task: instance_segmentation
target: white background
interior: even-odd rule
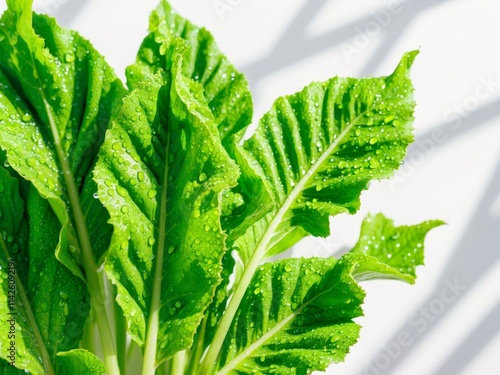
[[[380,0],[293,0],[272,2],[261,0],[171,0],[178,11],[197,24],[205,26],[214,33],[220,47],[248,77],[253,91],[257,119],[278,96],[296,91],[313,80],[324,80],[334,75],[364,76],[389,74],[406,50],[421,49],[412,72],[418,105],[415,124],[418,143],[410,150],[408,160],[392,182],[376,182],[362,197],[363,207],[359,215],[337,217],[332,222],[332,237],[326,240],[307,239],[296,248],[299,254],[328,255],[355,243],[362,217],[368,212],[383,212],[401,224],[410,224],[432,218],[444,219],[449,225],[434,231],[428,236],[426,265],[418,270],[419,279],[415,287],[393,282],[374,282],[363,284],[368,293],[364,308],[367,317],[358,320],[363,326],[360,340],[342,364],[332,366],[328,374],[346,375],[357,374],[453,375],[499,374],[500,328],[500,9],[497,0],[416,0],[403,2]],[[121,76],[125,67],[133,62],[138,47],[147,30],[148,13],[158,4],[155,0],[49,0],[35,3],[38,8],[56,16],[63,25],[78,30],[94,44]],[[464,287],[453,302],[444,302],[442,296],[451,282]],[[404,345],[398,344],[398,335],[408,335]],[[439,129],[443,132],[438,137],[432,132]]]

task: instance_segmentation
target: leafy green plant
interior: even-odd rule
[[[372,180],[390,177],[402,161],[412,139],[413,102],[409,71],[417,52],[406,53],[392,75],[378,78],[337,78],[311,84],[296,94],[279,98],[262,118],[250,139],[242,140],[252,119],[252,101],[246,80],[218,49],[210,33],[179,16],[165,0],[151,15],[149,34],[140,47],[136,62],[127,69],[127,89],[97,51],[77,33],[60,28],[52,18],[31,13],[31,0],[7,0],[8,8],[0,20],[0,353],[2,373],[63,374],[126,374],[129,351],[140,347],[143,374],[306,374],[343,360],[358,338],[360,327],[352,320],[361,315],[364,293],[357,282],[372,279],[394,279],[414,283],[416,266],[423,264],[423,239],[440,221],[397,227],[381,214],[365,218],[357,245],[339,259],[313,257],[272,260],[308,235],[327,237],[330,233],[329,217],[358,211],[361,193]]]

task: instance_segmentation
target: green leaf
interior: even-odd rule
[[[66,352],[58,353],[58,375],[72,375],[76,374],[89,375],[101,375],[106,373],[106,369],[102,362],[93,354],[83,349],[77,349]]]
[[[20,193],[19,184],[14,172],[0,166],[0,234],[0,256],[2,285],[0,293],[2,302],[0,312],[4,319],[0,344],[1,358],[11,361],[6,355],[13,341],[16,354],[14,363],[17,368],[27,370],[34,374],[53,373],[52,367],[59,351],[72,349],[78,346],[82,331],[89,309],[88,293],[83,282],[56,259],[54,252],[58,242],[61,225],[47,201],[42,199],[32,186],[27,197],[27,209]],[[5,320],[15,317],[14,331],[8,332],[11,324]],[[14,335],[11,340],[7,340],[10,333]]]
[[[246,264],[252,256],[258,243],[267,256],[271,256],[287,248],[306,234],[325,237],[329,235],[329,217],[342,213],[354,213],[359,208],[361,191],[367,187],[370,180],[389,177],[398,168],[413,137],[412,128],[414,102],[412,96],[413,89],[409,77],[409,71],[417,52],[411,52],[404,56],[394,73],[388,77],[356,79],[352,78],[334,78],[322,83],[313,83],[297,94],[278,99],[269,113],[265,114],[252,138],[245,142],[242,150],[251,165],[268,185],[275,206],[272,212],[248,233],[251,238],[238,239],[240,255]],[[288,246],[279,245],[283,240]]]
[[[381,215],[372,218],[368,217],[363,226],[358,246],[338,260],[331,258],[290,259],[261,266],[255,276],[243,299],[223,346],[218,366],[218,375],[233,374],[309,374],[314,370],[324,371],[330,364],[342,361],[352,345],[357,341],[360,326],[352,321],[363,314],[361,307],[365,294],[357,282],[369,279],[394,279],[413,283],[415,266],[423,256],[423,244],[427,231],[443,223],[437,221],[424,223],[420,225],[394,228],[390,220]],[[408,241],[401,241],[399,247],[394,246],[394,236]],[[411,250],[413,257],[404,257]]]
[[[56,259],[54,252],[58,244],[61,225],[47,201],[41,198],[34,188],[31,188],[27,203],[30,228],[29,241],[29,269],[27,287],[28,294],[33,312],[42,337],[53,362],[57,353],[77,348],[83,333],[83,328],[90,309],[89,293],[84,282],[75,275]]]
[[[114,108],[118,107],[124,92],[121,84],[104,60],[87,41],[75,32],[62,29],[51,18],[32,14],[30,0],[8,0],[8,9],[3,15],[0,22],[0,120],[0,147],[7,152],[7,160],[20,175],[34,185],[42,197],[49,200],[62,225],[61,241],[57,250],[58,258],[76,274],[83,276],[80,266],[80,246],[77,240],[76,230],[70,221],[67,209],[80,200],[85,213],[92,213],[95,220],[87,224],[89,235],[94,244],[95,258],[99,259],[106,250],[107,243],[101,239],[107,217],[105,211],[95,204],[88,176]],[[107,229],[108,237],[108,243],[111,229]]]
[[[313,370],[324,370],[329,363],[342,361],[350,346],[354,344],[358,338],[359,326],[351,321],[362,314],[360,306],[365,295],[357,284],[353,283],[349,268],[338,265],[335,259],[312,259],[289,259],[276,263],[261,266],[243,299],[235,319],[223,346],[217,374],[251,374],[256,372],[262,374],[306,374]]]
[[[134,88],[143,81],[144,77],[167,70],[169,63],[166,57],[166,52],[175,38],[182,38],[188,47],[182,61],[182,74],[200,83],[203,88],[203,93],[217,125],[222,143],[231,157],[236,160],[241,168],[245,168],[246,161],[240,156],[235,144],[240,141],[252,119],[253,111],[252,97],[245,77],[229,61],[219,49],[211,33],[204,28],[197,27],[177,13],[167,1],[163,0],[152,14],[150,20],[150,33],[142,43],[135,64],[127,69],[128,86]],[[269,194],[258,177],[249,169],[241,178],[245,178],[245,183],[240,182],[231,192],[227,192],[223,200],[223,227],[228,236],[229,244],[245,232],[247,228],[271,209]]]
[[[107,214],[103,207],[94,199],[95,187],[90,173],[113,112],[119,108],[124,91],[123,86],[103,59],[88,42],[75,32],[62,29],[51,18],[31,14],[32,0],[7,0],[8,8],[0,20],[0,133],[0,148],[6,151],[8,162],[17,173],[32,184],[43,198],[48,200],[61,224],[59,242],[55,251],[57,258],[76,275],[87,282],[101,336],[101,340],[108,371],[112,373],[118,370],[115,349],[107,315],[103,313],[104,295],[97,273],[97,261],[101,261],[110,240],[111,228],[106,226]]]
[[[163,0],[152,14],[150,20],[150,33],[143,42],[138,53],[136,63],[127,69],[127,75],[129,87],[136,88],[144,78],[157,72],[166,70],[168,64],[166,52],[175,38],[182,38],[188,47],[184,56],[181,70],[183,75],[200,83],[203,88],[203,93],[213,114],[216,123],[224,146],[230,145],[235,137],[239,140],[242,134],[236,134],[246,128],[252,120],[253,106],[251,95],[246,78],[231,64],[223,53],[218,48],[212,35],[204,28],[199,28],[175,12],[167,1]]]
[[[24,203],[19,194],[19,187],[16,179],[12,177],[6,169],[0,166],[0,209],[1,215],[0,232],[0,313],[2,321],[0,325],[0,357],[19,369],[27,370],[34,374],[42,374],[50,371],[52,365],[47,352],[42,355],[40,344],[43,348],[44,342],[35,333],[37,329],[30,306],[25,304],[27,297],[23,287],[17,270],[26,269],[28,264],[23,258],[27,258],[26,229],[27,224],[23,217],[24,209]]]
[[[221,260],[225,252],[225,238],[220,225],[221,193],[237,183],[238,170],[221,145],[213,117],[203,97],[200,85],[181,74],[182,60],[185,49],[182,40],[177,39],[166,52],[171,65],[170,69],[152,76],[146,75],[143,81],[124,101],[122,110],[108,131],[94,173],[94,178],[98,186],[100,199],[109,212],[114,231],[108,256],[105,265],[108,275],[117,288],[117,300],[127,319],[130,333],[135,341],[144,348],[146,357],[156,350],[156,365],[191,345],[197,327],[220,282]]]
[[[378,214],[374,216],[368,215],[365,219],[362,225],[360,238],[353,251],[360,251],[375,257],[393,268],[406,275],[406,281],[410,283],[414,282],[416,276],[415,271],[416,267],[424,264],[423,240],[428,232],[434,228],[443,225],[444,221],[436,220],[424,222],[418,225],[395,227],[393,221],[387,218],[382,214]]]
[[[142,43],[135,64],[127,69],[128,86],[134,88],[143,81],[145,76],[166,70],[169,63],[166,58],[166,51],[174,38],[179,37],[183,39],[188,47],[182,63],[182,74],[193,79],[202,85],[204,95],[214,116],[223,145],[231,157],[237,161],[241,169],[248,169],[240,178],[236,187],[225,192],[222,202],[222,226],[228,237],[227,242],[230,247],[235,239],[243,235],[248,228],[272,209],[270,195],[263,183],[250,167],[246,167],[246,162],[235,145],[242,137],[252,119],[253,107],[251,95],[245,77],[235,68],[221,52],[217,46],[212,35],[204,28],[199,28],[175,12],[167,1],[162,1],[150,17],[150,33]],[[229,254],[225,263],[223,281],[217,289],[214,305],[208,309],[208,321],[215,324],[226,303],[228,276],[233,270]],[[208,323],[205,341],[210,340],[213,327]]]

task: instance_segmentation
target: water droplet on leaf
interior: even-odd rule
[[[65,60],[67,63],[71,63],[71,62],[75,61],[75,56],[71,53],[66,53],[65,56]]]

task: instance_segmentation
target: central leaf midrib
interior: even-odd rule
[[[157,251],[155,259],[155,266],[153,274],[153,284],[151,302],[151,309],[149,319],[145,349],[145,365],[143,371],[144,375],[154,370],[156,359],[156,351],[159,328],[159,316],[161,305],[160,299],[162,290],[162,280],[165,246],[166,246],[167,224],[168,181],[169,173],[169,164],[168,159],[170,144],[170,132],[167,131],[167,137],[165,151],[165,166],[163,176],[159,215],[159,221]]]

